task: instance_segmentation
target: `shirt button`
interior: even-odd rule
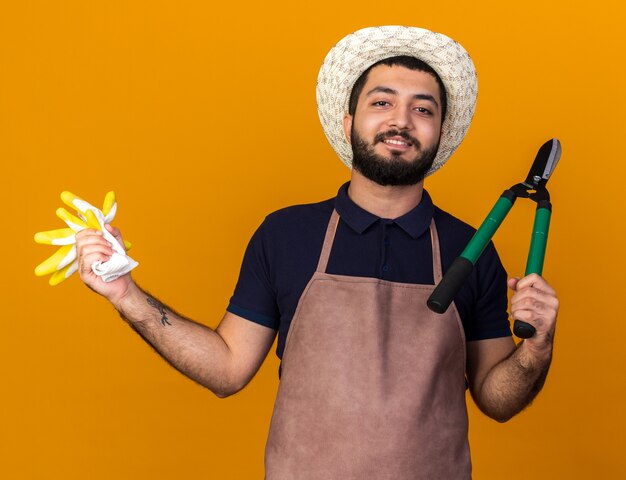
[[[388,272],[390,270],[390,266],[386,264],[384,265],[383,265],[382,269],[384,272]]]

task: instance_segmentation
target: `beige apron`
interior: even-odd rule
[[[326,269],[339,218],[334,210],[329,223],[317,269],[300,298],[287,338],[282,363],[282,374],[270,428],[265,458],[267,480],[364,480],[471,479],[471,465],[467,435],[468,425],[465,401],[465,338],[459,316],[453,304],[444,315],[433,314],[426,306],[426,301],[435,286],[399,283],[370,278],[326,274]],[[437,232],[433,221],[430,228],[432,242],[434,279],[437,284],[442,274]]]

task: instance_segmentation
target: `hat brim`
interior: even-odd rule
[[[429,65],[436,71],[446,88],[447,96],[447,112],[443,123],[439,148],[432,166],[426,175],[430,175],[441,167],[460,145],[470,125],[475,109],[477,94],[477,77],[473,62],[463,47],[445,35],[415,27],[393,26],[363,28],[347,36],[334,46],[327,55],[319,72],[316,93],[319,117],[329,142],[342,161],[351,169],[352,163],[352,148],[343,131],[343,118],[348,111],[350,94],[357,79],[372,65],[387,58],[403,55],[418,58]]]

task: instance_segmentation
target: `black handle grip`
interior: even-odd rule
[[[536,333],[535,327],[528,323],[518,320],[514,320],[514,333],[517,337],[525,339],[530,338]]]
[[[440,314],[444,313],[447,309],[473,269],[473,263],[469,260],[461,256],[456,258],[448,270],[427,301],[427,306],[433,311]]]

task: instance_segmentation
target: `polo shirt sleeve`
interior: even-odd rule
[[[492,242],[490,242],[477,262],[472,273],[472,286],[474,299],[473,306],[469,314],[470,318],[466,325],[466,336],[469,341],[504,337],[511,336],[509,317],[508,313],[507,274]]]
[[[268,243],[266,222],[264,222],[254,234],[251,239],[245,252],[240,271],[239,278],[227,309],[231,313],[261,325],[278,330],[279,324],[279,313],[275,290],[270,279],[270,268],[268,260]]]

